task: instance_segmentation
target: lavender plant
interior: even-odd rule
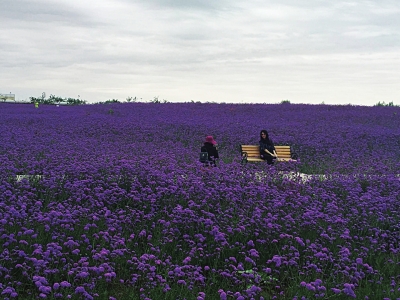
[[[0,294],[2,299],[198,299],[400,299],[400,213],[399,209],[400,107],[381,107],[289,105],[179,104],[130,103],[63,107],[42,106],[38,109],[25,105],[1,104],[0,148]],[[291,144],[301,159],[296,165],[283,163],[272,167],[260,163],[240,165],[239,144],[256,144],[261,128],[267,128],[275,144]],[[197,160],[199,149],[206,134],[212,134],[218,142],[222,162],[218,168],[203,168]],[[298,177],[289,178],[281,174],[296,167],[304,173],[316,175],[305,181]]]

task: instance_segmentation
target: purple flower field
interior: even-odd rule
[[[196,299],[400,299],[400,107],[375,107],[279,104],[271,105],[126,103],[122,104],[73,106],[42,106],[37,109],[32,105],[0,104],[0,299]],[[263,163],[240,164],[240,144],[258,144],[260,129],[267,129],[276,145],[291,145],[299,157],[299,162],[279,163],[271,167]],[[198,161],[200,148],[206,135],[213,135],[218,143],[221,160],[217,168],[204,168]],[[296,170],[308,174],[319,174],[306,181],[283,175]]]

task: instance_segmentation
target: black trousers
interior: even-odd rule
[[[276,158],[268,154],[263,154],[262,156],[261,154],[261,158],[266,161],[267,161],[268,166],[269,165],[273,165],[274,163],[274,158]]]

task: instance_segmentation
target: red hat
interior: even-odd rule
[[[205,142],[210,143],[214,145],[218,144],[217,143],[213,138],[212,136],[207,136]]]

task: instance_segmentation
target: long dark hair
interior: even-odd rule
[[[260,135],[260,140],[264,140],[269,141],[269,135],[267,131],[268,130],[261,130]],[[265,135],[265,138],[263,138],[262,134],[265,133],[266,137]]]

